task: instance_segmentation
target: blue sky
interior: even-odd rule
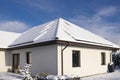
[[[119,43],[120,39],[120,0],[0,0],[0,30],[10,31],[15,32],[22,32],[34,26],[50,21],[60,17],[65,19],[82,27],[92,32],[109,40],[117,44]]]

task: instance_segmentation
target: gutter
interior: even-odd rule
[[[63,53],[65,49],[69,46],[69,42],[67,42],[67,43],[63,49],[61,51],[61,75],[63,75],[63,60],[64,62],[63,57]]]

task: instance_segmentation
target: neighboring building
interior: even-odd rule
[[[32,65],[31,70],[33,74],[41,73],[41,72],[59,75],[63,75],[66,74],[71,75],[69,74],[84,76],[92,75],[96,74],[107,73],[108,65],[112,60],[111,55],[114,51],[118,50],[119,46],[116,45],[111,42],[100,37],[82,28],[67,21],[63,19],[60,18],[53,21],[34,27],[31,29],[24,32],[15,40],[11,43],[7,49],[8,53],[5,54],[10,56],[8,61],[13,71],[20,67],[21,67],[26,63],[32,63]],[[6,60],[5,63],[7,62]]]
[[[14,40],[20,36],[20,34],[16,33],[8,32],[4,31],[0,31],[0,72],[2,72],[7,71],[11,69],[12,61],[11,57],[12,57],[9,50],[7,50],[8,47]]]

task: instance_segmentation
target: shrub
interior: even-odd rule
[[[64,76],[60,75],[50,75],[45,73],[41,73],[41,74],[37,76],[37,80],[80,80],[80,77],[71,75],[62,75]]]

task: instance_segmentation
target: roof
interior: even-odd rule
[[[25,45],[40,43],[48,41],[56,40],[60,40],[74,42],[87,44],[94,45],[103,46],[108,47],[117,48],[119,47],[115,44],[95,34],[87,30],[83,29],[83,28],[72,23],[68,21],[61,18],[54,20],[41,25],[36,26],[28,30],[21,34],[21,36],[20,36],[9,46],[13,47]]]
[[[0,31],[0,48],[8,48],[9,45],[17,38],[19,38],[17,37],[21,34],[17,33],[9,32],[4,31]]]

